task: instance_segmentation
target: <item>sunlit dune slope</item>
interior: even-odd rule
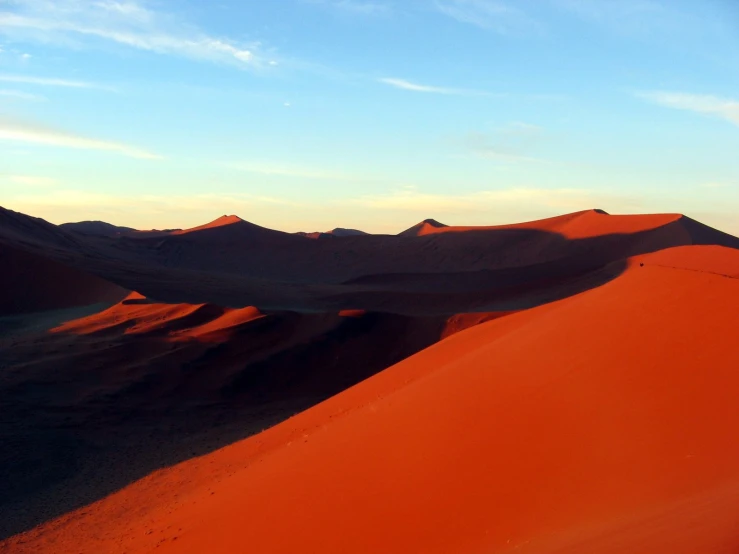
[[[89,305],[101,302],[115,302],[123,298],[127,293],[124,289],[98,277],[78,270],[57,262],[0,244],[0,316]]]
[[[739,382],[736,317],[739,312],[739,280],[732,277],[739,253],[731,249],[692,247],[635,259],[621,276],[599,287],[564,300],[486,323],[456,334],[315,407],[255,437],[150,476],[100,502],[6,543],[12,552],[298,552],[615,553],[734,553],[739,547],[736,513],[739,508],[739,443],[734,439],[739,420],[735,397]]]
[[[120,329],[126,334],[145,334],[164,333],[177,336],[195,338],[227,330],[261,317],[260,311],[253,307],[234,309],[205,304],[194,305],[190,304],[166,304],[154,302],[137,293],[131,293],[124,300],[102,312],[63,324],[52,330],[52,332],[84,335],[103,332],[113,332]]]

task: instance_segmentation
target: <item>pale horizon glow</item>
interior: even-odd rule
[[[227,213],[283,231],[325,231],[339,226],[393,234],[429,217],[451,225],[489,225],[520,222],[598,207],[610,213],[680,213],[739,236],[739,84],[729,69],[739,55],[738,8],[732,0],[621,0],[286,0],[280,3],[202,2],[195,0],[16,0],[0,4],[0,206],[59,223],[93,219],[141,229],[197,226]]]

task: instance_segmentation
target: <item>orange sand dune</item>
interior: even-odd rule
[[[98,277],[39,256],[0,244],[0,316],[89,305],[104,302],[116,302],[127,294],[126,290]]]
[[[52,332],[82,335],[105,332],[114,332],[120,329],[126,334],[149,334],[161,332],[182,338],[194,338],[222,332],[258,318],[262,315],[255,307],[237,309],[224,308],[206,304],[169,304],[152,302],[136,292],[127,296],[124,300],[102,312],[65,323],[55,328]]]
[[[467,229],[483,229],[486,227],[469,227],[465,228],[461,227],[451,227],[430,218],[424,220],[409,228],[399,233],[398,236],[420,236],[442,232]]]
[[[431,219],[425,220],[401,233],[400,236],[422,236],[431,234],[463,232],[468,231],[491,231],[509,229],[523,229],[545,231],[559,234],[570,239],[591,237],[617,233],[621,234],[626,233],[630,234],[652,229],[677,221],[683,216],[679,214],[621,215],[611,215],[601,210],[593,209],[530,222],[491,226],[448,226]]]
[[[473,327],[455,335],[263,433],[203,457],[157,472],[97,503],[1,544],[8,552],[316,552],[533,553],[730,554],[739,550],[739,443],[735,439],[739,418],[735,394],[739,384],[739,352],[736,348],[739,280],[727,276],[737,265],[737,252],[726,249],[688,247],[633,260],[621,277],[579,295]]]
[[[504,314],[475,313],[452,316],[412,317],[355,310],[321,313],[225,308],[210,304],[166,304],[132,293],[119,303],[88,316],[61,322],[78,312],[26,315],[33,328],[7,334],[0,328],[0,400],[4,417],[0,419],[0,511],[0,540],[100,499],[159,469],[212,451],[263,430],[335,394],[460,330]]]
[[[699,248],[687,246],[670,248],[647,255],[634,257],[633,262],[644,262],[653,265],[713,273],[730,277],[739,278],[739,250],[713,245],[706,245]]]
[[[244,223],[244,220],[235,215],[224,215],[211,222],[192,228],[174,231],[172,234],[179,235],[209,229],[240,223]]]

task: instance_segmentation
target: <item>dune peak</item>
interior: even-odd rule
[[[398,234],[401,236],[421,236],[429,233],[436,229],[440,229],[448,227],[448,225],[442,223],[432,218],[427,218]]]
[[[221,224],[222,225],[236,223],[245,221],[237,215],[230,214],[232,215],[224,215],[211,222],[209,225]]]

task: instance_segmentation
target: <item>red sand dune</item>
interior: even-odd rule
[[[739,281],[733,277],[739,252],[724,248],[688,247],[634,259],[620,277],[579,295],[473,327],[455,335],[263,433],[213,453],[155,473],[105,499],[1,544],[10,552],[350,552],[655,554],[734,554],[739,546],[739,443],[734,439],[739,422],[735,393],[739,385],[739,351],[736,347]]]
[[[465,229],[460,227],[450,227],[431,218],[424,220],[409,228],[399,233],[398,236],[421,236],[434,233]],[[469,227],[466,229],[475,229],[475,227]]]
[[[616,233],[635,233],[663,226],[678,220],[683,216],[679,214],[629,215],[612,216],[603,210],[593,209],[530,222],[491,226],[450,226],[442,224],[432,219],[425,220],[402,232],[399,236],[423,236],[431,234],[448,233],[455,233],[469,231],[488,231],[508,229],[523,229],[545,231],[559,234],[570,239],[591,237]]]
[[[124,334],[141,334],[164,333],[184,339],[202,337],[223,332],[263,316],[255,307],[248,307],[237,309],[226,308],[205,304],[194,305],[188,304],[167,304],[150,301],[135,291],[119,303],[99,313],[65,323],[55,328],[52,332],[82,335],[123,330]]]
[[[116,302],[128,293],[123,288],[95,276],[42,257],[0,244],[0,316],[82,306],[105,302]]]
[[[245,221],[236,215],[223,215],[215,220],[203,225],[187,229],[175,231],[171,234],[178,235],[194,232],[221,227],[223,226],[241,223],[245,223]]]

